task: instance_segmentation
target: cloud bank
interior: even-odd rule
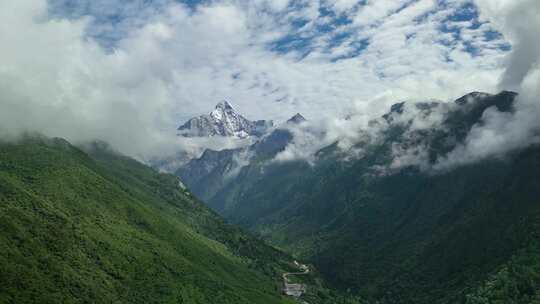
[[[512,1],[492,1],[482,0],[478,2],[482,17],[491,21],[497,29],[511,41],[513,49],[506,59],[506,67],[499,84],[500,89],[512,89],[520,94],[517,99],[515,113],[502,113],[490,108],[483,115],[483,124],[474,127],[467,138],[465,144],[458,147],[436,166],[437,169],[448,169],[456,165],[472,163],[490,157],[500,157],[510,151],[540,143],[540,39],[540,2],[534,0]]]
[[[165,75],[160,75],[148,68],[148,64],[143,61],[141,52],[148,49],[148,34],[158,39],[159,35],[142,32],[124,43],[138,44],[137,50],[126,51],[121,49],[108,53],[92,39],[84,39],[89,20],[48,19],[47,3],[43,1],[24,1],[1,1],[0,6],[0,17],[3,21],[0,32],[0,132],[13,134],[26,131],[39,132],[51,136],[61,136],[76,142],[99,139],[111,142],[114,146],[136,154],[167,139],[166,132],[160,132],[160,128],[168,119],[171,103]]]
[[[429,161],[428,147],[421,144],[403,146],[397,143],[392,146],[392,162],[383,171],[387,172],[410,166],[416,166],[425,171],[439,172],[490,158],[502,158],[509,152],[540,143],[540,54],[540,25],[540,2],[532,0],[516,1],[475,1],[479,9],[479,18],[504,35],[513,47],[506,56],[500,58],[504,65],[503,71],[498,77],[497,90],[512,90],[519,93],[515,105],[515,112],[509,113],[498,112],[495,107],[489,108],[483,114],[482,121],[474,126],[462,144],[458,144],[455,149],[434,164]],[[337,141],[344,152],[352,153],[359,150],[348,150],[359,143],[376,143],[387,125],[383,124],[370,125],[366,123],[372,117],[357,116],[353,115],[348,119],[340,121],[334,119],[333,123],[326,125],[319,122],[304,130],[309,135],[300,134],[296,137],[303,138],[294,143],[277,158],[284,160],[305,159],[313,163],[313,155],[324,146]],[[447,104],[425,116],[413,106],[414,99],[406,104],[402,114],[396,116],[395,124],[411,122],[410,130],[403,136],[413,142],[416,130],[432,130],[439,125],[453,105]],[[395,10],[397,8],[379,3],[380,12]],[[366,109],[352,109],[351,113],[367,113]],[[312,136],[315,134],[324,134],[321,136]],[[323,131],[319,130],[324,125]]]
[[[368,1],[362,3],[341,0],[213,1],[186,5],[166,0],[87,1],[55,0],[5,0],[0,3],[0,46],[0,132],[13,134],[28,130],[65,138],[75,142],[99,139],[107,141],[122,152],[135,156],[175,154],[180,148],[198,152],[201,146],[177,140],[174,130],[184,119],[210,111],[216,101],[226,98],[251,119],[285,120],[298,111],[315,121],[325,121],[327,141],[339,138],[344,146],[355,139],[354,131],[371,118],[380,116],[392,103],[400,100],[437,98],[447,100],[473,90],[495,91],[503,69],[502,60],[508,52],[508,42],[498,32],[508,33],[512,44],[522,40],[508,26],[496,24],[482,12],[492,9],[496,15],[501,8],[484,8],[479,0],[480,17],[473,2],[465,0],[439,1],[430,0]],[[358,120],[330,118],[346,116],[362,118]]]

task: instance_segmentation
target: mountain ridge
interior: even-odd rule
[[[273,121],[260,120],[254,121],[250,121],[243,116],[237,113],[231,104],[227,100],[223,100],[216,105],[214,110],[209,114],[191,118],[177,129],[179,136],[190,137],[207,137],[218,136],[244,138],[251,136],[262,136],[267,130],[273,126]]]

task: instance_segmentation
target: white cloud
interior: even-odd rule
[[[289,6],[289,0],[270,0],[272,1],[268,1],[268,5],[275,11],[281,11],[285,9]]]
[[[335,0],[331,1],[328,1],[327,5],[337,13],[341,14],[346,12],[352,9],[356,6],[360,4],[360,0]]]
[[[504,89],[513,89],[520,93],[515,104],[516,108],[515,113],[500,113],[493,109],[489,109],[483,115],[483,124],[475,126],[467,138],[465,144],[460,146],[449,154],[447,158],[440,162],[437,167],[441,169],[451,168],[456,165],[467,164],[490,157],[501,157],[507,152],[534,144],[540,143],[540,79],[540,40],[536,37],[540,37],[540,2],[533,0],[511,1],[493,1],[477,0],[483,18],[490,22],[506,36],[512,42],[513,48],[506,62],[507,66],[501,78],[500,86]]]
[[[354,24],[362,26],[370,26],[384,21],[386,17],[391,15],[410,1],[406,0],[368,0],[358,11],[358,12],[354,17]]]
[[[218,1],[192,9],[164,0],[152,5],[145,1],[80,1],[68,20],[61,17],[66,13],[62,0],[50,0],[55,6],[47,8],[44,0],[5,0],[0,3],[0,15],[4,25],[0,27],[0,127],[5,130],[31,129],[77,141],[98,138],[109,141],[122,150],[133,155],[172,151],[183,145],[172,134],[181,120],[210,111],[217,101],[228,98],[249,118],[285,120],[298,111],[316,121],[331,117],[350,115],[367,119],[381,115],[390,104],[400,100],[437,98],[447,100],[473,90],[494,91],[502,70],[501,59],[505,52],[495,47],[474,58],[462,48],[459,38],[439,32],[445,17],[461,5],[460,0],[441,8],[433,1],[369,1],[366,5],[353,9],[354,1],[334,1],[334,7],[355,21],[351,24],[338,26],[330,32],[320,34],[319,26],[333,24],[329,18],[320,15],[321,1],[301,1],[302,5],[295,6],[288,1]],[[309,55],[301,52],[278,53],[269,49],[269,43],[289,35],[308,39]],[[97,24],[85,15],[95,16],[109,12],[119,15],[120,21]],[[480,43],[481,33],[491,29],[490,25],[475,32],[464,33],[469,40]],[[370,44],[357,55],[335,61],[337,56],[347,56],[357,51],[357,42],[367,40]],[[301,18],[307,23],[300,29],[292,27],[292,21]],[[349,128],[335,127],[345,133],[330,138],[349,138]],[[91,39],[105,36],[107,49]],[[351,36],[341,42],[333,41],[340,32]],[[47,10],[56,12],[53,19],[46,17]],[[487,49],[496,43],[481,41]],[[446,37],[448,43],[441,43],[441,37]],[[467,24],[454,24],[463,29]],[[111,47],[110,37],[116,38]]]

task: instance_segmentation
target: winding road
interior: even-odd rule
[[[310,273],[309,267],[307,265],[301,264],[294,260],[295,265],[299,267],[299,268],[304,271],[300,272],[290,272],[282,274],[283,282],[283,294],[297,298],[306,292],[306,285],[304,284],[293,283],[289,283],[289,276],[300,275],[306,275]],[[308,302],[302,302],[307,303]]]

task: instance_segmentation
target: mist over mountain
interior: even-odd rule
[[[391,5],[368,4],[364,12],[361,5],[346,6],[317,1],[304,5],[293,5],[292,1],[276,7],[267,1],[229,3],[221,2],[186,5],[169,1],[149,1],[130,0],[126,3],[104,1],[24,0],[3,2],[1,9],[6,26],[1,27],[1,71],[2,105],[1,118],[2,134],[11,136],[38,130],[46,135],[63,137],[75,142],[106,140],[124,153],[142,159],[154,156],[170,156],[181,150],[204,150],[208,145],[176,137],[178,124],[210,110],[218,99],[232,100],[240,112],[251,118],[284,121],[298,112],[328,128],[333,137],[348,137],[361,125],[383,114],[390,105],[402,100],[425,100],[431,98],[448,101],[474,90],[493,92],[504,89],[520,90],[513,87],[497,89],[499,79],[504,71],[503,58],[510,54],[508,38],[515,48],[532,50],[514,58],[533,63],[535,39],[527,39],[527,35],[534,35],[536,2],[532,1],[490,3],[486,1],[475,1],[474,6],[461,0],[439,5],[426,0],[418,5],[396,2]],[[534,64],[513,64],[521,75],[534,68]],[[336,27],[326,27],[325,20],[335,22]],[[528,12],[517,18],[511,15],[521,11]],[[299,37],[297,45],[300,49],[288,37]],[[355,117],[349,122],[343,121],[340,117]],[[338,15],[350,21],[339,23]],[[521,83],[517,78],[511,86]],[[308,27],[299,27],[307,21]]]
[[[503,153],[485,154],[481,158],[451,162],[449,156],[468,144],[472,134],[489,120],[492,111],[498,115],[515,115],[521,101],[517,93],[506,91],[494,95],[475,92],[466,95],[449,104],[434,101],[419,103],[396,103],[385,115],[369,123],[370,127],[359,142],[344,150],[336,143],[316,151],[314,161],[303,159],[276,162],[276,157],[294,143],[296,134],[285,129],[278,129],[247,149],[208,151],[179,169],[177,173],[194,192],[228,220],[255,232],[270,242],[313,263],[334,288],[343,290],[352,289],[374,300],[384,303],[454,303],[470,299],[525,299],[536,294],[503,292],[498,296],[490,291],[483,295],[482,287],[490,278],[502,284],[516,284],[522,288],[537,288],[536,283],[527,283],[520,264],[509,261],[534,259],[537,253],[537,234],[529,234],[537,222],[539,189],[535,186],[540,180],[539,147],[533,141]],[[499,273],[506,267],[514,267],[515,275],[508,278]]]
[[[160,303],[225,304],[236,303],[369,304],[435,304],[540,303],[540,38],[540,0],[388,0],[366,1],[332,0],[214,0],[4,0],[0,2],[0,262],[0,303]]]
[[[233,197],[222,192],[238,191],[229,189],[229,185],[240,184],[235,178],[241,179],[254,174],[264,176],[269,168],[287,167],[291,163],[303,164],[315,168],[331,160],[346,166],[351,166],[356,162],[370,159],[369,171],[362,174],[386,175],[398,173],[402,170],[412,167],[428,174],[438,174],[458,166],[473,163],[477,159],[461,159],[452,163],[451,157],[465,145],[472,134],[490,118],[486,114],[492,111],[512,115],[519,106],[518,93],[505,91],[495,95],[474,92],[457,99],[453,104],[433,101],[416,103],[398,103],[392,106],[387,113],[378,119],[369,121],[367,129],[358,130],[358,140],[346,147],[340,146],[339,139],[323,147],[325,134],[319,135],[318,150],[307,151],[307,156],[287,159],[283,155],[309,147],[313,149],[316,145],[305,145],[308,132],[314,134],[313,125],[298,114],[250,146],[237,149],[227,149],[219,151],[206,150],[200,158],[196,158],[181,166],[177,173],[200,197],[209,202],[224,206],[238,202],[237,192]],[[221,186],[217,189],[208,186],[217,182]],[[504,154],[490,154],[493,158],[504,157]],[[260,180],[252,176],[248,179]]]

